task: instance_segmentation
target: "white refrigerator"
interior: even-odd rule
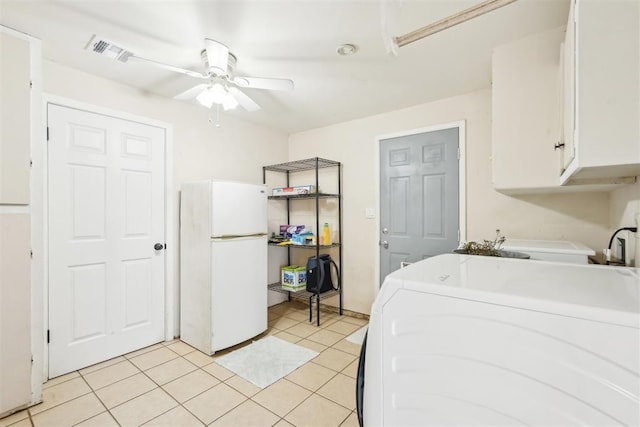
[[[228,181],[209,180],[183,184],[181,189],[180,218],[180,339],[207,354],[241,343],[265,331],[267,327],[267,186]]]

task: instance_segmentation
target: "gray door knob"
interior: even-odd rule
[[[382,244],[382,245],[385,249],[389,247],[389,245],[387,241],[383,241]]]
[[[164,249],[164,244],[160,243],[155,243],[154,245],[154,249],[157,251]]]

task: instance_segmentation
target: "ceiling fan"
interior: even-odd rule
[[[185,100],[196,98],[199,103],[209,108],[215,104],[227,110],[235,108],[239,105],[249,112],[261,109],[259,105],[238,88],[277,90],[293,90],[295,84],[290,79],[237,76],[233,74],[237,63],[236,57],[224,44],[208,38],[204,39],[205,48],[201,52],[201,57],[204,67],[204,73],[178,67],[138,56],[131,52],[95,35],[89,41],[86,48],[98,53],[123,62],[134,60],[151,64],[155,66],[205,81],[175,96],[174,99]]]

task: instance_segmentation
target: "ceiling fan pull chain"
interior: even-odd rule
[[[216,115],[215,126],[216,128],[220,128],[221,127],[220,120],[220,104],[216,104]]]

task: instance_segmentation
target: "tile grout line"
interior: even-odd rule
[[[171,381],[175,381],[198,370],[202,371],[206,374],[211,376],[220,382],[211,387],[191,397],[183,403],[181,403],[176,399],[161,386],[158,386],[161,388],[168,394],[177,402],[179,406],[181,406],[189,413],[194,416],[197,420],[201,422],[205,425],[208,425],[203,421],[195,414],[187,408],[184,404],[192,400],[210,390],[218,386],[223,383],[231,388],[231,386],[226,384],[224,381],[217,377],[204,370],[203,367],[208,366],[213,363],[215,363],[215,360],[210,363],[199,367],[195,370],[181,376]],[[242,394],[240,391],[236,390],[238,393]],[[213,419],[212,423],[215,421]],[[148,422],[152,420],[146,421]],[[184,359],[187,360],[189,359]],[[236,407],[232,408],[233,409]],[[225,414],[221,415],[222,416]]]
[[[203,371],[204,373],[211,376],[220,382],[209,388],[193,396],[184,402],[184,403],[188,402],[198,396],[212,389],[222,383],[220,379],[209,373],[202,368],[209,365],[214,361],[208,364],[201,367],[197,367],[197,369],[181,376],[167,383],[168,384],[179,379],[183,377],[199,370]],[[178,404],[180,406],[204,425],[208,425],[203,421],[195,414],[187,408],[184,404],[180,402],[172,395],[161,386],[160,386],[163,390],[173,398]],[[190,361],[186,357],[185,360]],[[175,407],[171,409],[172,411]],[[150,419],[147,423],[151,421]],[[190,352],[186,354],[190,354]]]
[[[317,391],[325,385],[341,372],[339,372],[334,371],[334,370],[318,364],[314,363],[314,364],[331,371],[334,373],[329,379],[321,384],[318,388],[318,390],[314,391],[310,389],[287,378],[288,375],[284,377],[283,378],[283,379],[287,379],[288,381],[305,389],[313,393],[313,394],[317,394]],[[312,359],[300,367],[305,366],[309,363],[313,363],[313,359]],[[292,371],[289,375],[296,371],[298,368],[296,370]]]
[[[253,400],[254,395],[250,400],[252,400],[252,401],[266,410],[272,413],[273,413],[281,419],[287,422],[284,417],[287,415],[310,397],[313,393],[312,391],[311,395],[306,398],[288,412],[283,416],[278,416],[280,415],[276,414],[271,410],[257,401]],[[305,388],[301,386],[291,381],[286,379],[286,377],[282,377],[282,378],[278,380],[285,380],[297,386]],[[272,384],[271,384],[263,389],[260,391],[268,389]],[[306,387],[305,390],[309,391]],[[260,393],[259,391],[256,395]]]
[[[115,416],[111,413],[111,409],[113,409],[123,405],[137,398],[154,390],[154,389],[147,391],[132,397],[124,402],[114,406],[108,409],[105,403],[95,392],[123,381],[132,377],[139,374],[142,374],[149,379],[152,383],[156,385],[156,388],[160,388],[163,392],[170,396],[180,407],[182,405],[178,401],[159,384],[147,375],[145,371],[141,369],[127,357],[126,353],[123,357],[136,368],[138,372],[126,377],[112,383],[99,388],[95,389],[88,383],[83,374],[78,371],[79,374],[88,385],[92,392],[105,408],[112,418],[120,425]],[[174,360],[182,356],[177,354],[172,349],[167,349],[177,355],[177,357],[169,360],[160,364],[154,366],[149,369],[159,366]],[[160,348],[152,350],[148,351],[135,356],[133,358],[147,354]],[[89,372],[89,374],[116,365],[114,364],[100,369],[96,371]],[[169,411],[166,411],[158,415],[159,416]],[[185,359],[187,362],[192,363],[186,359]],[[168,410],[174,409],[174,407]],[[165,348],[167,346],[162,346]]]
[[[31,425],[31,427],[35,427],[35,425],[33,421],[32,416],[30,412],[29,408],[27,408],[27,414],[29,421]]]
[[[177,405],[163,412],[155,417],[151,418],[151,419],[144,422],[143,424],[145,424],[158,417],[163,415],[179,406],[182,406],[180,402],[178,401],[159,384],[152,378],[143,370],[141,370],[141,373],[145,376],[160,389],[164,393],[170,397]],[[148,393],[156,389],[154,389],[137,396],[136,398]],[[152,369],[163,364],[165,364],[163,362],[162,364],[156,365],[148,369]],[[123,405],[128,402],[132,401],[134,399],[130,399],[126,402],[124,402],[120,405]],[[169,363],[167,362],[177,359],[175,358],[165,362],[166,363]],[[182,356],[178,355],[178,358],[182,358]],[[177,354],[170,349],[167,350],[169,350],[176,354]],[[187,359],[185,359],[185,360],[190,363]],[[177,379],[182,377],[183,376],[176,378]],[[186,373],[182,376],[187,375]]]
[[[142,372],[137,366],[133,365],[138,371],[138,372],[132,374],[122,378],[118,380],[100,387],[96,388],[90,385],[83,375],[80,376],[84,379],[84,381],[89,385],[90,389],[94,392],[101,390],[112,385],[113,385],[137,375]]]
[[[97,372],[128,360],[123,356],[125,355],[120,355],[95,364],[79,369],[74,372],[76,372],[80,375],[87,375],[92,373]],[[91,368],[94,366],[102,364],[113,361],[122,357],[121,361],[114,362],[106,366],[104,366],[100,368],[95,369],[89,372],[83,373],[81,371]]]
[[[91,386],[80,372],[78,371],[79,374],[82,379],[87,386],[88,386],[92,393],[104,408],[107,413],[111,416],[113,420],[115,420],[118,425],[120,425],[120,424],[110,411],[109,409],[95,392]],[[99,413],[94,415],[86,419],[79,421],[73,425],[77,425],[94,417],[99,415],[101,412]]]
[[[290,424],[293,424],[284,418],[287,416],[291,414],[291,413],[314,395],[318,394],[314,392],[312,392],[312,393],[295,406],[282,417],[282,418]],[[316,395],[319,397],[327,399],[325,397],[321,395]],[[339,426],[344,420],[337,425]],[[336,402],[330,401],[334,404]],[[342,405],[338,404],[340,406],[344,408]],[[286,380],[290,382],[292,381],[288,380]],[[296,385],[298,384],[292,383]]]
[[[353,409],[349,409],[339,402],[336,401],[329,397],[316,393],[317,394],[322,397],[323,397],[332,402],[337,404],[350,411],[353,411]],[[341,374],[341,373],[337,373],[336,376]],[[331,378],[335,378],[335,376]],[[347,376],[343,374],[342,374],[342,375]],[[352,377],[347,377],[350,378]]]
[[[175,397],[165,390],[163,386],[158,383],[146,373],[146,371],[140,369],[134,364],[138,370],[154,384],[156,385],[156,388],[145,392],[130,399],[118,405],[114,406],[114,408],[121,406],[133,400],[158,388],[170,397],[177,405],[171,408],[144,422],[142,425],[146,424],[155,419],[173,410],[178,407],[183,407],[187,412],[192,413],[188,409],[181,404]],[[195,365],[196,369],[180,376],[169,382],[165,384],[167,384],[178,379],[183,377],[201,368],[198,367],[187,359],[178,353],[178,358],[182,358],[189,363]],[[175,358],[150,368],[151,369],[177,359]],[[116,417],[112,415],[113,419],[120,425]],[[191,414],[197,419],[201,421],[195,414]],[[168,349],[176,354],[177,353],[170,349]],[[185,354],[190,354],[190,352]]]
[[[236,390],[232,387],[221,381],[221,383],[211,388],[214,388],[221,384],[223,384],[232,389],[240,394],[245,397],[245,400],[244,400],[240,403],[234,406],[228,410],[217,417],[209,423],[207,424],[202,421],[206,426],[210,425],[224,416],[235,409],[236,408],[250,399],[240,392]],[[197,417],[196,417],[199,421],[201,419]]]
[[[46,412],[65,404],[87,395],[93,393],[93,391],[90,386],[89,389],[91,390],[87,392],[76,396],[70,399],[63,402],[61,402],[55,405],[34,414],[31,414],[31,409],[34,408],[38,407],[38,405],[43,404],[44,400],[38,404],[32,406],[28,408],[27,408],[29,415],[35,417]]]

